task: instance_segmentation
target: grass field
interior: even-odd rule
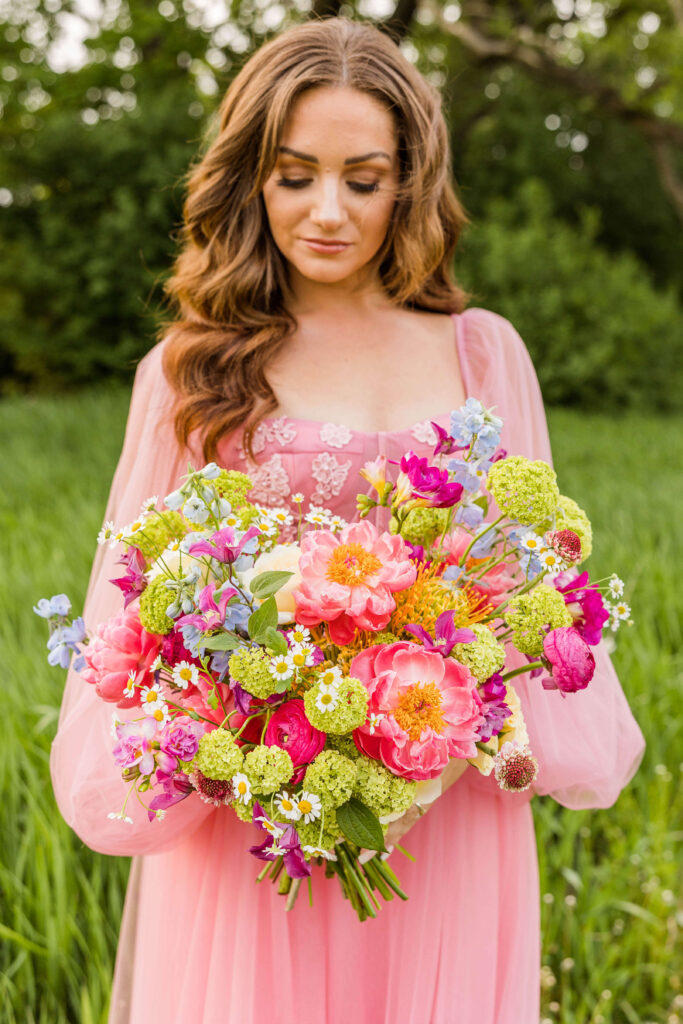
[[[614,662],[649,745],[641,770],[611,810],[570,812],[549,799],[534,801],[540,861],[543,922],[543,1020],[555,1024],[676,1024],[683,1019],[683,905],[681,901],[681,849],[683,838],[683,753],[678,702],[683,678],[681,651],[683,599],[677,587],[682,545],[678,517],[681,488],[678,468],[683,464],[683,421],[637,416],[611,420],[555,410],[550,421],[559,485],[589,511],[598,540],[590,565],[594,579],[614,570],[625,578],[636,625],[620,632]],[[98,391],[60,399],[8,400],[0,404],[0,429],[4,437],[0,523],[7,542],[0,621],[0,640],[5,671],[3,713],[0,717],[0,837],[0,1024],[91,1024],[104,1021],[128,862],[91,853],[66,827],[56,810],[49,783],[48,754],[57,719],[64,675],[44,661],[45,625],[29,610],[39,597],[65,591],[80,608],[110,478],[122,437],[127,398],[121,391]]]

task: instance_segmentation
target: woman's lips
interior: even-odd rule
[[[310,247],[312,250],[320,253],[331,254],[343,252],[352,243],[330,243],[315,241],[307,239],[302,239],[306,245]]]

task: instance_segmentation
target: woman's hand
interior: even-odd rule
[[[421,806],[416,802],[399,818],[390,823],[385,834],[385,845],[390,851],[420,818],[427,812],[427,808]],[[452,758],[440,776],[442,784],[442,794],[462,776],[468,766],[468,761],[464,759]],[[370,851],[363,851],[360,856],[361,862],[367,861],[374,853]]]

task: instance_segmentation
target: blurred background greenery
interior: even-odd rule
[[[534,801],[540,861],[543,922],[543,1021],[554,1024],[678,1024],[683,1020],[681,861],[683,802],[680,709],[682,597],[678,587],[682,545],[679,531],[682,385],[683,61],[681,0],[511,0],[397,0],[177,0],[0,0],[0,434],[0,529],[7,542],[0,620],[1,662],[8,667],[0,726],[0,1024],[87,1024],[104,1022],[128,862],[88,851],[59,818],[48,782],[47,759],[61,695],[61,676],[45,664],[43,625],[28,609],[40,597],[67,590],[79,609],[125,420],[129,381],[137,360],[152,343],[181,215],[183,174],[196,154],[203,128],[237,70],[263,40],[306,17],[340,13],[373,21],[394,34],[407,55],[442,92],[460,195],[472,220],[456,255],[455,276],[475,294],[471,303],[499,311],[515,324],[532,353],[550,411],[551,436],[562,487],[588,509],[597,532],[591,575],[625,575],[636,626],[620,635],[614,662],[649,743],[643,767],[612,810],[568,812],[550,800]]]

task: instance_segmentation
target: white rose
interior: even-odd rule
[[[296,606],[293,591],[303,582],[299,569],[300,549],[297,544],[278,544],[273,550],[260,554],[253,566],[241,573],[241,578],[246,589],[253,578],[266,571],[288,571],[294,573],[274,595],[278,611],[278,620],[281,625],[295,621]]]

